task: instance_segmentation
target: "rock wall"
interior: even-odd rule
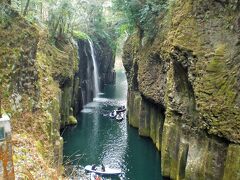
[[[77,43],[74,47],[70,48],[66,42],[62,42],[63,52],[69,52],[68,56],[55,57],[58,59],[62,59],[60,64],[56,64],[56,67],[52,75],[56,81],[60,84],[61,92],[61,104],[60,108],[61,116],[61,127],[65,127],[63,126],[70,124],[77,122],[75,118],[83,108],[83,106],[92,101],[94,97],[94,90],[93,63],[91,55],[91,51],[89,43],[87,39],[76,39]],[[99,39],[97,43],[94,47],[99,74],[99,79],[100,85],[103,89],[104,84],[109,84],[115,82],[115,73],[114,69],[115,59],[114,50],[110,49],[109,44],[105,41]],[[71,69],[74,71],[69,71],[66,69]],[[75,48],[79,51],[77,53]],[[77,58],[77,63],[75,62]]]
[[[139,128],[139,135],[151,137],[156,146],[161,152],[161,164],[163,176],[173,179],[240,179],[240,101],[239,97],[240,81],[240,13],[240,1],[192,1],[175,0],[168,2],[167,12],[160,14],[158,32],[153,40],[148,39],[139,31],[129,37],[124,47],[123,62],[126,70],[129,85],[128,104],[128,111],[129,123],[135,127]]]
[[[8,4],[0,3],[0,10],[1,14],[0,21],[0,83],[3,110],[12,116],[14,162],[16,177],[22,179],[22,173],[26,172],[36,179],[56,179],[60,178],[63,172],[62,163],[62,156],[63,140],[60,135],[60,126],[68,123],[71,108],[67,94],[69,90],[68,87],[73,85],[68,83],[74,81],[74,76],[78,69],[77,49],[69,40],[63,45],[64,49],[60,50],[53,45],[49,44],[49,40],[47,32],[28,22],[15,11],[10,8]]]
[[[80,93],[81,104],[80,109],[82,109],[82,106],[92,101],[93,100],[94,92],[94,87],[93,68],[93,64],[91,54],[90,46],[88,40],[83,40],[78,40],[78,45],[79,63],[79,71],[77,75],[80,79],[80,87],[81,87],[80,91],[81,95]]]
[[[99,70],[100,81],[100,85],[101,89],[103,88],[104,84],[114,84],[115,82],[116,76],[114,68],[115,63],[116,49],[113,47],[111,45],[107,40],[100,37],[98,37],[96,41],[97,41],[96,43],[97,45],[95,46],[96,50],[96,54]]]
[[[83,105],[87,104],[93,100],[94,92],[93,61],[92,63],[91,51],[89,43],[87,39],[79,39],[78,42],[79,65],[79,70],[75,76],[75,88],[79,90],[76,96],[77,97],[74,103],[75,103],[74,110],[74,114],[76,114],[82,109]],[[115,55],[114,50],[111,49],[109,45],[105,40],[100,39],[96,41],[98,42],[93,42],[94,46],[95,53],[99,74],[99,84],[102,90],[104,84],[108,84],[115,83],[115,73],[114,69],[115,59]],[[76,81],[79,81],[80,79],[80,83],[76,83]]]

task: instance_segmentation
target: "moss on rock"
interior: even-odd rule
[[[235,178],[239,177],[240,171],[240,145],[232,144],[231,143],[228,147],[226,160],[225,165],[223,180],[237,179]]]
[[[139,134],[151,137],[162,154],[162,174],[173,179],[215,179],[230,178],[230,166],[236,171],[239,163],[237,158],[233,161],[232,156],[237,156],[240,139],[239,133],[240,125],[240,105],[239,96],[240,88],[239,33],[239,3],[231,1],[210,1],[205,0],[187,1],[170,1],[168,11],[160,17],[158,34],[152,43],[140,43],[144,38],[137,33],[130,36],[125,44],[123,59],[124,66],[126,70],[129,86],[129,122],[139,129]],[[161,107],[162,113],[157,114],[159,121],[154,121],[154,114],[151,108],[153,104]],[[135,103],[137,98],[132,94],[141,94],[141,103]],[[144,107],[146,98],[150,103]],[[141,115],[132,112],[135,108]],[[234,173],[237,179],[240,173]],[[226,170],[223,176],[224,169]]]
[[[73,116],[69,116],[68,119],[68,125],[76,125],[77,123],[77,119]]]
[[[16,169],[16,177],[20,179],[21,168],[30,169],[34,178],[39,179],[57,179],[61,178],[62,173],[62,160],[63,162],[62,149],[63,143],[59,133],[61,121],[60,114],[60,108],[61,100],[69,101],[61,98],[61,94],[63,87],[67,80],[73,80],[78,68],[77,48],[67,40],[61,50],[49,43],[48,32],[30,23],[21,16],[7,4],[0,4],[1,17],[0,18],[0,81],[3,91],[3,108],[12,115],[12,120],[14,148],[15,158],[14,162]],[[71,103],[67,103],[66,111],[70,114]],[[66,119],[68,123],[68,115]]]

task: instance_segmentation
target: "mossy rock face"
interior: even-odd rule
[[[236,177],[239,177],[240,171],[240,145],[232,144],[231,143],[228,147],[226,160],[225,164],[224,175],[223,179],[226,180],[232,179],[236,179]]]
[[[25,93],[32,97],[36,102],[39,97],[38,93],[39,91],[37,82],[38,80],[38,73],[36,65],[36,54],[38,39],[39,37],[37,29],[23,18],[15,11],[10,8],[7,4],[1,4],[0,7],[1,14],[0,23],[0,55],[1,59],[0,64],[1,75],[0,76],[2,85],[4,90],[3,93],[6,94],[5,98],[14,92]],[[9,92],[5,93],[4,91]]]
[[[77,123],[77,119],[73,116],[69,116],[68,119],[68,125],[76,125]]]
[[[128,108],[128,110],[129,122],[132,126],[138,128],[139,126],[139,122],[141,106],[142,98],[138,93],[131,92],[128,96],[129,98],[128,105],[129,103]]]
[[[67,114],[64,121],[67,125],[69,115],[72,115],[73,84],[75,76],[78,70],[78,65],[77,48],[67,40],[63,45],[61,50],[49,43],[48,32],[30,23],[21,16],[8,5],[0,3],[0,9],[1,13],[0,22],[0,81],[3,92],[3,107],[7,113],[11,113],[12,117],[12,122],[13,136],[18,138],[26,135],[26,140],[33,142],[30,146],[34,146],[28,153],[30,160],[33,157],[41,157],[41,162],[38,166],[45,167],[43,171],[51,168],[61,169],[63,157],[62,155],[63,141],[60,137],[59,133],[61,121],[60,112],[63,116]],[[26,142],[22,143],[22,139],[16,139],[23,147],[28,146]],[[24,165],[26,169],[25,164],[16,160],[17,166],[19,167]],[[70,117],[71,123],[75,120]],[[67,111],[61,112],[62,108]],[[57,174],[61,175],[62,171]]]
[[[110,42],[105,38],[103,38],[99,36],[95,36],[94,39],[94,44],[96,59],[98,66],[99,75],[100,81],[100,87],[103,88],[104,84],[114,84],[115,82],[115,70],[114,70],[116,51],[116,47]]]
[[[234,161],[231,154],[237,155],[238,151],[233,145],[238,146],[240,139],[239,131],[240,127],[240,67],[239,32],[240,28],[239,23],[239,2],[235,1],[216,1],[210,2],[206,0],[187,1],[179,0],[169,2],[168,11],[159,18],[159,30],[157,35],[151,43],[141,43],[146,37],[142,38],[138,32],[129,37],[124,46],[123,61],[126,70],[129,87],[129,95],[133,92],[140,95],[151,102],[142,112],[146,110],[145,117],[141,117],[138,125],[140,134],[150,135],[154,139],[156,136],[156,145],[162,152],[162,171],[163,175],[176,179],[221,179],[230,175],[228,166],[236,169],[239,163],[237,157]],[[162,126],[152,120],[151,104],[155,104],[161,107],[163,116],[157,115],[163,119],[164,126]],[[128,106],[132,109],[135,105],[132,96],[129,96]],[[146,116],[150,117],[150,133],[146,127]],[[135,121],[135,117],[129,111],[129,122]],[[235,173],[236,178],[240,179],[240,173]],[[152,130],[156,126],[156,132]],[[228,147],[229,142],[233,146]]]

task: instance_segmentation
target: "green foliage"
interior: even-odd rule
[[[76,125],[77,123],[77,119],[73,116],[69,116],[68,119],[68,125]]]
[[[41,27],[48,30],[50,35],[50,42],[56,46],[61,49],[63,43],[68,39],[74,37],[82,39],[89,39],[90,36],[93,41],[97,46],[98,40],[103,40],[109,44],[113,51],[117,50],[116,49],[116,38],[128,28],[128,24],[124,24],[116,27],[114,16],[112,19],[111,9],[112,10],[108,4],[105,0],[90,0],[92,1],[78,0],[73,1],[65,0],[55,0],[57,1],[49,0],[12,0],[12,6],[21,14],[30,21],[37,24]]]
[[[60,40],[68,38],[75,36],[81,38],[89,38],[85,35],[87,34],[92,37],[95,35],[102,38],[107,39],[109,42],[114,44],[115,36],[115,31],[112,20],[108,21],[106,19],[106,12],[110,10],[103,5],[107,2],[103,0],[90,0],[92,1],[78,0],[73,1],[65,0],[55,0],[57,1],[49,0],[12,0],[12,6],[19,11],[20,14],[24,15],[25,10],[27,11],[25,17],[32,22],[37,24],[43,27],[48,29],[52,38],[52,41],[54,44],[56,39]]]
[[[72,17],[73,19],[75,9],[72,3],[66,0],[61,0],[63,1],[59,1],[59,3],[55,6],[51,7],[49,12],[48,25],[52,37],[63,37],[64,35],[72,32]]]
[[[11,18],[8,17],[10,16],[6,15],[12,12],[8,12],[4,9],[0,9],[0,26],[4,27],[4,28],[8,27],[11,23]],[[12,15],[14,16],[13,13]]]
[[[73,31],[73,37],[77,38],[78,39],[84,39],[82,40],[86,39],[90,39],[90,38],[86,33],[79,31]]]
[[[114,6],[113,8],[117,11],[121,12],[122,17],[126,19],[125,20],[120,22],[120,26],[122,30],[126,31],[126,27],[128,28],[128,32],[131,33],[137,28],[142,32],[145,33],[143,34],[149,38],[153,38],[156,34],[158,29],[157,22],[156,22],[161,13],[162,12],[166,11],[168,5],[166,1],[167,0],[147,0],[143,1],[137,0],[113,0]],[[121,34],[124,31],[120,31]]]

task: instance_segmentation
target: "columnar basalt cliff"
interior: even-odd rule
[[[62,92],[61,101],[61,111],[62,127],[70,123],[75,121],[74,119],[79,113],[83,108],[83,106],[92,101],[94,97],[94,81],[93,72],[94,70],[89,41],[90,40],[82,38],[82,39],[76,38],[77,44],[75,48],[79,49],[77,54],[75,51],[72,55],[75,59],[78,59],[78,69],[75,70],[73,74],[63,77],[60,75],[55,75],[55,79],[59,81]],[[99,46],[94,47],[95,53],[99,74],[99,80],[101,88],[105,84],[110,84],[115,82],[115,73],[114,69],[115,59],[114,50],[109,49],[109,45],[104,39],[98,39]],[[69,67],[69,64],[67,67],[65,64],[65,68]],[[78,53],[78,58],[76,57]]]
[[[77,98],[75,98],[75,100],[74,111],[76,115],[82,108],[83,106],[84,105],[92,101],[94,97],[94,89],[93,64],[89,42],[87,39],[79,39],[78,42],[79,65],[79,70],[77,74],[75,76],[75,81],[76,81],[80,80],[79,84],[75,82],[75,88],[79,88]],[[115,73],[114,69],[115,59],[115,55],[114,50],[112,50],[106,40],[102,39],[98,39],[96,43],[98,43],[98,46],[95,45],[95,42],[93,42],[94,46],[95,53],[99,74],[100,90],[102,89],[104,84],[111,84],[115,82]]]
[[[115,79],[116,77],[114,68],[115,62],[115,54],[116,50],[113,46],[112,48],[111,45],[106,39],[99,37],[97,39],[98,46],[96,46],[96,57],[98,62],[100,81],[100,88],[102,89],[105,83],[106,84],[113,84],[115,83]]]
[[[240,179],[240,63],[240,1],[192,1],[175,0],[169,1],[168,10],[159,17],[158,33],[153,40],[148,39],[141,30],[128,38],[124,48],[123,62],[126,70],[129,85],[128,106],[129,123],[135,127],[139,128],[139,135],[151,137],[156,146],[161,152],[161,163],[163,176],[173,179]]]
[[[90,48],[88,40],[78,40],[78,45],[79,63],[79,71],[77,75],[75,76],[80,78],[80,86],[81,88],[79,92],[82,93],[79,95],[80,97],[78,102],[82,104],[80,104],[78,109],[82,109],[83,105],[84,105],[93,100],[94,92],[94,87],[93,68],[93,64],[91,59],[91,55]]]

